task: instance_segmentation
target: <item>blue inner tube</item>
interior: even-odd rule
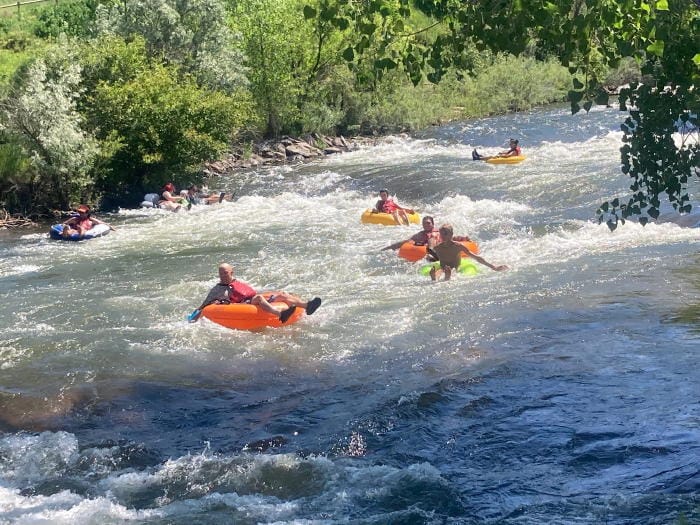
[[[64,226],[63,224],[56,224],[51,227],[49,233],[51,238],[57,240],[77,241],[90,239],[106,235],[110,230],[108,225],[104,224],[97,224],[91,229],[87,231],[82,238],[77,232],[65,237],[62,234]]]

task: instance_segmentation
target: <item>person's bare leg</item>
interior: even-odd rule
[[[264,297],[260,295],[256,295],[251,299],[250,303],[254,305],[260,306],[263,310],[269,313],[279,316],[279,315],[282,310],[283,309],[277,308],[267,301]]]
[[[437,277],[437,268],[434,266],[432,266],[430,272],[430,276],[432,281],[436,281]]]

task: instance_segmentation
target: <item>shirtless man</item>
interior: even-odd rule
[[[276,315],[283,324],[291,317],[297,307],[304,308],[308,316],[314,313],[321,303],[321,299],[317,297],[307,302],[303,301],[297,296],[283,292],[277,292],[274,296],[274,301],[282,302],[289,306],[289,308],[281,310],[272,305],[270,300],[257,293],[252,287],[242,281],[234,279],[234,269],[230,264],[222,263],[218,268],[220,282],[212,288],[200,307],[190,316],[190,321],[196,321],[199,317],[203,308],[212,303],[247,303],[259,306],[262,310]]]
[[[453,271],[459,267],[462,254],[472,258],[481,264],[486,266],[495,271],[503,271],[509,268],[504,265],[495,266],[479,256],[471,252],[464,246],[453,239],[453,227],[449,224],[443,224],[439,230],[442,241],[429,251],[440,262],[440,269],[433,267],[430,272],[431,279],[436,282],[438,275],[438,271],[443,271],[445,275],[445,281],[450,280]]]

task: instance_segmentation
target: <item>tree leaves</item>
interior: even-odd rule
[[[658,57],[663,57],[664,54],[665,44],[663,40],[655,40],[654,42],[646,47],[646,51]]]
[[[313,19],[317,17],[318,11],[313,7],[309,5],[305,5],[303,8],[303,14],[305,19],[308,20]]]

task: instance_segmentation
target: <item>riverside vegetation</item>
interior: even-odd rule
[[[387,59],[387,40],[369,38],[386,17],[386,12],[374,14],[375,27],[369,27],[367,18],[341,18],[326,10],[333,2],[302,0],[138,0],[128,1],[68,0],[22,12],[22,17],[0,16],[0,207],[13,215],[40,216],[84,202],[109,206],[137,204],[143,195],[171,179],[180,185],[200,181],[213,161],[255,153],[255,144],[285,136],[333,137],[415,130],[434,123],[521,110],[567,99],[573,77],[552,52],[532,41],[518,54],[496,53],[464,39],[460,67],[443,72],[438,80],[415,73],[428,65]],[[415,9],[403,12],[404,48],[431,45],[451,31],[438,14]],[[606,71],[611,85],[639,79],[639,68],[627,61],[622,68]],[[370,60],[354,60],[359,53]]]

